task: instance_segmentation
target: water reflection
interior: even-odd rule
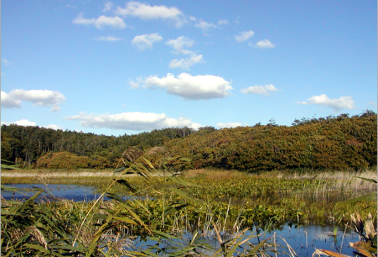
[[[336,236],[332,235],[334,231],[334,227],[330,226],[321,226],[317,225],[305,226],[290,226],[288,224],[268,231],[256,230],[261,236],[251,239],[249,243],[256,245],[264,239],[272,237],[276,234],[276,243],[282,246],[286,246],[286,244],[280,237],[284,238],[293,249],[298,256],[311,256],[315,249],[325,249],[349,255],[353,255],[353,249],[349,246],[349,242],[354,242],[359,241],[358,235],[349,229],[345,230],[345,227],[338,227]],[[2,190],[1,195],[5,200],[25,200],[32,196],[36,193],[36,189],[41,188],[50,193],[57,198],[62,198],[75,201],[91,201],[97,199],[100,194],[96,193],[95,188],[86,186],[70,185],[56,185],[30,184],[17,184],[15,185],[6,185],[22,189],[18,192]],[[145,241],[137,238],[129,249],[138,251],[146,249],[156,244],[158,242],[148,239]],[[198,239],[203,240],[214,249],[218,249],[221,247],[214,232],[208,231],[206,235]],[[190,243],[193,237],[191,233],[187,232],[182,234],[178,240],[173,240],[178,244],[182,244],[184,248]],[[211,255],[215,251],[197,249],[205,255]],[[160,248],[166,247],[173,242],[160,243],[157,247]],[[232,235],[222,234],[222,240],[227,241]],[[236,249],[240,253],[249,249],[249,247]],[[250,230],[245,233],[245,238],[251,235],[254,231]],[[47,199],[45,194],[40,198],[39,200]],[[277,256],[288,256],[284,254],[277,254]],[[280,248],[288,253],[287,248]]]
[[[52,185],[36,184],[17,184],[13,185],[5,185],[11,187],[16,187],[22,190],[15,192],[14,191],[2,190],[1,195],[5,200],[25,200],[29,198],[34,195],[39,188],[44,189],[47,193],[51,192],[53,196],[45,195],[39,197],[39,200],[42,200],[42,198],[51,200],[55,198],[61,198],[69,200],[78,201],[90,201],[94,200],[98,198],[100,194],[96,193],[93,187],[73,185],[62,185],[56,184]]]
[[[297,256],[311,257],[316,248],[329,250],[347,255],[354,256],[353,249],[349,246],[349,242],[354,242],[359,241],[358,235],[351,230],[339,227],[336,236],[332,236],[335,227],[329,226],[311,225],[298,227],[286,225],[269,231],[257,230],[257,232],[252,230],[247,231],[243,238],[240,242],[249,237],[252,239],[242,247],[238,247],[234,255],[248,254],[248,250],[255,246],[264,239],[273,238],[267,243],[272,243],[276,241],[278,254],[276,255],[272,251],[275,247],[266,248],[267,253],[271,256],[287,256],[289,252],[287,244],[292,248]],[[160,249],[167,249],[167,253],[178,249],[174,247],[182,246],[183,248],[189,245],[193,238],[192,233],[183,233],[179,239],[162,241],[158,243],[152,239],[143,240],[139,238],[133,241],[133,246],[127,249],[130,250],[142,251],[155,246]],[[221,246],[216,237],[215,232],[208,231],[207,235],[198,239],[209,245],[213,250],[197,248],[196,250],[203,256],[212,256]],[[222,235],[222,240],[225,241],[231,239],[232,235]],[[252,238],[253,235],[260,234],[260,236]],[[165,253],[161,256],[168,256]]]

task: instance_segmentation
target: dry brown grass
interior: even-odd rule
[[[113,170],[110,169],[106,170],[49,170],[38,169],[34,170],[21,170],[1,171],[1,177],[10,177],[14,178],[31,177],[38,179],[59,178],[67,178],[90,177],[109,177],[116,176]],[[163,176],[163,172],[157,172],[149,175],[156,176]],[[136,174],[126,174],[128,175],[123,175],[129,177],[140,176]],[[166,176],[171,173],[165,173]]]
[[[252,176],[250,174],[243,172],[232,170],[222,170],[202,169],[198,169],[196,170],[192,170],[184,171],[181,175],[185,178],[193,178],[201,176],[207,177],[205,178],[210,179],[228,179],[232,177],[235,178],[240,178]]]

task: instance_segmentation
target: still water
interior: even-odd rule
[[[260,236],[254,238],[249,242],[255,245],[264,239],[276,236],[276,243],[286,247],[286,243],[279,236],[285,239],[287,243],[295,252],[297,256],[311,256],[315,249],[325,249],[349,255],[353,255],[354,249],[349,246],[349,242],[354,242],[359,241],[358,235],[350,229],[345,229],[345,227],[338,227],[336,236],[332,235],[335,227],[329,226],[312,225],[306,226],[289,226],[288,224],[268,231],[257,231]],[[57,198],[62,198],[75,201],[91,201],[97,199],[100,194],[96,193],[95,188],[86,186],[70,185],[56,185],[30,184],[17,184],[13,185],[4,185],[6,186],[19,188],[21,190],[16,192],[12,191],[2,190],[0,195],[7,200],[24,200],[34,195],[39,187],[50,193]],[[130,250],[140,250],[148,248],[151,245],[156,245],[156,241],[147,240],[146,242],[136,238]],[[208,232],[206,236],[200,237],[214,249],[219,249],[220,244],[216,238],[215,233]],[[176,242],[185,246],[192,240],[192,233],[184,233],[179,241]],[[256,231],[250,230],[245,234],[245,238],[252,234],[256,234]],[[214,252],[206,250],[201,253],[206,255],[210,255]],[[223,240],[229,239],[231,235],[223,235]],[[242,253],[243,249],[239,247],[238,252]],[[289,256],[282,253],[277,256]],[[280,248],[285,251],[288,252],[287,248]],[[53,201],[53,197],[46,197]],[[161,245],[158,247],[166,247],[166,245]],[[44,198],[39,199],[44,201]]]
[[[44,184],[16,184],[14,185],[3,185],[5,186],[14,187],[22,190],[15,192],[14,191],[2,190],[1,195],[5,200],[22,200],[27,199],[35,194],[38,190],[38,188],[44,189],[48,193],[50,192],[53,196],[57,198],[62,198],[75,201],[89,201],[97,199],[101,194],[96,193],[93,187],[73,185],[61,185],[57,184],[49,185],[45,186]],[[43,197],[51,199],[54,198],[45,195]]]
[[[240,256],[238,255],[248,256],[248,250],[252,248],[265,239],[272,238],[267,242],[271,244],[276,243],[277,255],[272,251],[275,247],[269,247],[265,249],[268,256],[287,256],[311,257],[316,249],[322,249],[329,250],[351,256],[355,256],[354,249],[349,246],[349,242],[355,242],[359,241],[358,235],[350,229],[339,227],[336,236],[332,236],[335,227],[329,226],[311,225],[294,227],[286,224],[282,227],[267,231],[262,230],[258,231],[252,230],[247,231],[241,241],[245,240],[250,236],[260,235],[258,237],[254,237],[237,249],[233,256]],[[177,248],[171,251],[168,249],[172,246],[182,248],[189,245],[193,237],[191,233],[184,233],[179,240],[170,240],[165,243],[163,242],[158,243],[153,240],[142,240],[138,237],[128,249],[129,250],[139,251],[154,247],[161,249],[167,249],[167,252],[177,251]],[[203,249],[198,247],[199,256],[211,256],[221,247],[216,235],[210,233],[198,239],[206,243],[213,249]],[[231,235],[223,235],[221,240],[226,241],[230,239]],[[166,252],[160,256],[170,256]],[[290,251],[287,245],[291,247]]]

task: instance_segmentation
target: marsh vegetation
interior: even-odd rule
[[[269,125],[219,130],[204,128],[195,133],[184,129],[155,131],[137,136],[124,136],[119,139],[73,132],[53,131],[37,128],[5,127],[2,131],[2,157],[6,157],[9,170],[2,173],[2,190],[17,191],[13,184],[43,184],[41,188],[31,188],[35,195],[23,201],[2,199],[2,254],[6,256],[229,256],[237,255],[256,256],[296,256],[285,240],[273,235],[268,238],[262,236],[271,229],[290,226],[295,228],[305,225],[327,225],[333,227],[336,235],[338,229],[355,229],[363,242],[353,248],[370,257],[376,253],[376,232],[372,229],[377,223],[376,149],[377,139],[376,113],[367,112],[359,116],[351,117],[344,115],[322,119],[296,121],[292,127]],[[53,184],[87,186],[93,188],[98,197],[91,201],[74,201],[59,199],[47,187]],[[209,244],[209,238],[217,241],[215,245]],[[317,250],[317,254],[324,254],[328,251]],[[41,200],[41,194],[49,197]]]
[[[11,213],[19,211],[20,205],[32,208],[28,213],[36,217],[41,214],[39,227],[31,220],[25,229],[30,232],[28,237],[24,237],[24,251],[33,244],[42,244],[33,234],[40,233],[44,235],[47,223],[59,220],[59,224],[65,224],[65,236],[71,237],[68,244],[63,242],[49,248],[46,237],[50,237],[51,242],[57,242],[56,235],[45,235],[47,253],[70,252],[75,256],[86,253],[94,243],[97,248],[95,256],[113,251],[125,255],[136,255],[135,240],[148,240],[150,247],[140,243],[139,252],[144,252],[147,256],[161,252],[171,255],[177,251],[177,256],[192,253],[217,255],[217,251],[221,255],[230,251],[234,246],[243,242],[252,244],[245,248],[236,247],[233,252],[248,253],[257,244],[255,240],[262,228],[276,228],[288,223],[296,226],[307,224],[326,224],[341,227],[351,223],[350,213],[359,212],[364,218],[370,213],[376,213],[376,198],[365,198],[355,202],[347,200],[376,191],[376,185],[355,177],[360,176],[376,180],[375,170],[361,172],[296,173],[282,171],[251,174],[235,171],[209,170],[195,170],[176,175],[155,170],[147,163],[134,169],[126,168],[120,172],[140,174],[140,176],[121,175],[101,176],[96,172],[89,176],[87,172],[79,176],[55,176],[45,171],[39,171],[39,175],[32,177],[3,177],[2,183],[80,184],[96,188],[97,192],[114,200],[108,201],[100,200],[96,202],[48,201],[37,204],[29,200],[23,204],[12,201],[4,201],[3,206],[5,222],[15,218]],[[271,240],[260,245],[261,249],[256,254],[277,253],[288,249],[276,246]],[[214,238],[218,242],[218,249],[212,248],[203,238]],[[189,234],[186,247],[180,245],[183,241],[182,235]],[[75,243],[81,246],[76,248],[71,245],[74,235],[79,235]],[[22,238],[22,230],[18,227],[19,236],[12,235],[14,240]],[[260,228],[259,233],[251,233],[252,228]],[[13,223],[5,223],[2,232]],[[131,200],[123,200],[124,195],[130,196]],[[229,242],[220,247],[226,238]],[[376,214],[371,220],[376,224]],[[34,249],[39,253],[43,253],[42,249]],[[94,238],[100,231],[101,237]],[[33,232],[30,227],[38,229]]]

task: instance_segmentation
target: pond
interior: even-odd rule
[[[335,227],[329,226],[312,225],[306,226],[298,226],[285,224],[285,225],[270,230],[263,231],[261,230],[257,232],[262,235],[258,238],[253,238],[250,242],[255,245],[262,240],[276,235],[276,243],[286,247],[286,244],[280,237],[284,238],[293,249],[298,256],[311,256],[315,249],[315,247],[319,249],[325,249],[349,255],[353,255],[354,249],[349,246],[349,242],[355,242],[359,241],[358,235],[350,229],[345,229],[345,227],[337,227],[337,232],[336,237],[332,235]],[[53,185],[35,184],[16,184],[12,185],[3,185],[22,189],[18,192],[2,190],[1,194],[4,199],[9,200],[25,200],[35,194],[37,188],[41,188],[58,198],[62,198],[75,201],[91,201],[97,199],[100,195],[95,188],[87,186],[69,185],[61,185],[57,184]],[[156,245],[156,241],[149,240],[145,241],[136,238],[129,250],[140,250],[145,249],[152,245]],[[220,245],[214,232],[211,231],[201,238],[215,249],[219,249]],[[183,245],[188,245],[192,238],[192,233],[184,233],[177,242]],[[230,235],[223,235],[221,239],[226,240],[230,238]],[[247,237],[254,232],[251,230],[246,232],[245,237]],[[206,251],[201,254],[207,255],[211,255],[211,251]],[[237,250],[242,253],[242,247]],[[158,246],[161,247],[167,247],[163,244]],[[277,256],[286,256],[288,255],[280,254]],[[287,248],[285,251],[288,252]]]
[[[310,257],[316,249],[322,249],[329,250],[347,255],[354,256],[353,251],[356,251],[348,245],[351,242],[355,242],[359,241],[359,236],[353,230],[340,227],[337,228],[336,236],[332,235],[335,227],[330,226],[310,225],[297,227],[286,224],[284,226],[268,231],[259,230],[257,233],[262,236],[252,238],[249,242],[255,246],[263,240],[275,236],[276,245],[280,245],[284,247],[277,246],[278,251],[277,256],[289,256],[282,251],[288,253],[287,244],[291,247],[296,256]],[[151,240],[143,241],[138,238],[138,239],[133,242],[133,246],[128,249],[131,250],[143,250],[155,245],[156,247],[156,241]],[[214,249],[220,249],[220,244],[216,237],[215,232],[210,232],[204,237],[200,238]],[[187,246],[192,239],[192,233],[184,233],[180,240],[172,240],[178,245]],[[205,256],[211,256],[215,251],[196,249]],[[157,246],[161,249],[168,248],[172,245],[172,241],[165,243],[161,243]],[[242,240],[247,239],[248,236],[256,235],[256,231],[248,230]],[[226,241],[232,236],[228,235],[223,235],[221,240]],[[240,246],[237,250],[238,254],[246,254]],[[247,244],[243,245],[245,250],[251,249]],[[273,243],[273,238],[268,242]],[[271,256],[276,256],[271,251]]]
[[[5,190],[1,192],[2,197],[6,200],[22,200],[27,199],[34,195],[36,192],[35,190],[39,188],[43,189],[47,192],[51,192],[54,197],[59,198],[63,198],[68,200],[79,201],[91,201],[96,199],[101,195],[95,192],[95,188],[86,186],[70,185],[66,185],[54,184],[45,186],[44,184],[15,184],[13,185],[5,185],[3,186],[16,187],[22,190],[16,192],[12,191],[7,191]],[[52,199],[52,197],[48,197],[46,198]]]

